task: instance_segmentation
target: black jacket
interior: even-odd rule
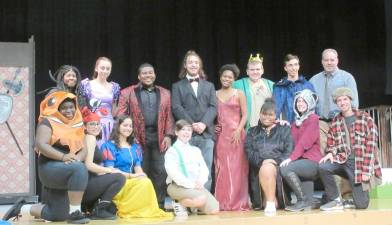
[[[262,127],[260,121],[258,125],[249,129],[246,137],[245,146],[245,150],[247,154],[248,159],[251,165],[260,168],[264,160],[268,159],[272,159],[276,161],[278,165],[284,160],[288,158],[293,149],[293,142],[291,134],[291,130],[289,126],[282,126],[278,124],[273,128],[271,130],[269,136],[267,136],[266,131]]]

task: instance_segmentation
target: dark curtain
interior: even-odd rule
[[[387,78],[386,76],[387,81],[385,91],[386,94],[392,95],[392,1],[388,0],[384,0],[385,4],[385,11],[386,31],[386,72]]]
[[[61,64],[72,64],[78,67],[85,77],[90,77],[97,56],[107,56],[113,60],[113,70],[111,78],[125,87],[137,81],[137,67],[144,62],[150,62],[155,66],[157,74],[157,82],[167,88],[176,80],[183,55],[188,49],[194,49],[201,55],[209,79],[219,87],[217,71],[221,65],[228,63],[238,63],[244,75],[246,63],[250,53],[260,52],[264,57],[265,77],[276,81],[283,76],[282,61],[285,54],[290,53],[299,54],[301,61],[301,72],[308,78],[321,70],[320,54],[323,49],[329,47],[335,48],[339,51],[340,67],[352,73],[356,78],[359,90],[361,106],[365,106],[390,103],[391,97],[383,95],[387,78],[386,73],[385,53],[386,43],[385,6],[391,7],[389,1],[370,0],[322,0],[318,1],[308,0],[256,0],[252,1],[232,0],[218,0],[214,1],[188,0],[181,1],[169,0],[82,0],[15,0],[11,1],[1,0],[0,5],[0,41],[27,41],[30,35],[34,35],[36,43],[36,90],[42,90],[52,85],[48,75],[48,69],[55,71]],[[37,104],[43,96],[36,96]]]

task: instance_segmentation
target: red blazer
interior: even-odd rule
[[[120,96],[117,111],[114,115],[127,115],[131,116],[136,139],[138,140],[144,149],[146,143],[145,140],[145,123],[143,114],[140,105],[141,100],[140,95],[140,84],[136,84],[138,85],[133,85],[122,90]],[[162,143],[165,136],[171,136],[174,134],[173,129],[173,119],[171,109],[171,101],[170,92],[166,89],[159,86],[155,86],[157,92],[158,114],[157,124],[158,139],[161,153],[164,151]]]

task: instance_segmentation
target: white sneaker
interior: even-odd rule
[[[182,217],[187,217],[188,215],[187,209],[180,204],[180,203],[173,201],[172,200],[172,205],[175,216]]]
[[[269,204],[267,203],[265,208],[264,210],[264,214],[267,216],[271,216],[276,215],[276,208],[274,202],[273,204]]]
[[[321,206],[320,205],[320,210],[323,211],[340,211],[344,209],[344,208],[343,204],[341,200],[333,200],[329,202]]]

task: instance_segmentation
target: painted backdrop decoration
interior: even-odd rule
[[[28,67],[0,67],[0,194],[9,193],[25,193],[29,192],[29,154],[23,154],[23,152],[29,152],[29,140],[30,128],[29,123],[32,112],[29,106],[29,71]]]

